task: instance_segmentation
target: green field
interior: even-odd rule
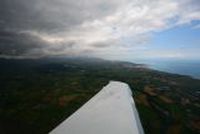
[[[116,80],[128,83],[132,89],[141,120],[146,134],[158,134],[162,133],[171,134],[195,134],[200,132],[200,119],[199,115],[200,111],[199,95],[200,85],[200,80],[193,79],[189,77],[161,72],[145,68],[144,66],[125,62],[114,62],[97,59],[68,58],[64,59],[49,59],[27,60],[8,60],[0,59],[0,82],[1,86],[0,93],[0,134],[46,134],[68,117],[94,95],[111,80]]]

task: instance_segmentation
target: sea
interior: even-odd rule
[[[200,60],[172,60],[155,59],[151,60],[147,60],[133,61],[134,63],[138,63],[147,65],[150,68],[161,71],[176,74],[185,75],[198,79],[200,79]]]

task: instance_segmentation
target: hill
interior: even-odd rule
[[[22,60],[6,59],[0,59],[0,82],[1,86],[0,93],[0,133],[7,134],[46,134],[75,111],[101,89],[105,85],[111,80],[116,80],[125,82],[129,84],[133,90],[133,96],[135,100],[144,129],[146,134],[157,134],[161,133],[172,134],[193,134],[200,132],[199,123],[200,125],[199,109],[200,80],[194,79],[187,76],[176,75],[149,69],[144,65],[115,61],[108,61],[99,59],[87,58],[46,58],[42,59]]]

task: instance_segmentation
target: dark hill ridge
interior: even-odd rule
[[[51,57],[53,58],[31,59],[32,60],[24,59],[19,60],[9,59],[0,59],[0,82],[1,86],[0,93],[0,133],[7,134],[45,134],[51,130],[76,110],[111,80],[123,81],[129,84],[134,90],[134,96],[145,131],[148,134],[158,134],[161,132],[166,132],[166,134],[186,134],[199,133],[200,129],[199,127],[200,119],[199,115],[200,111],[199,97],[200,87],[200,80],[194,79],[187,76],[166,73],[149,69],[145,65],[129,63],[129,62],[110,61],[93,58],[67,57],[57,58]]]

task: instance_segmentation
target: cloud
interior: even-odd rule
[[[144,58],[155,59],[159,58],[166,59],[174,59],[189,60],[195,60],[193,59],[199,60],[200,56],[198,53],[199,53],[199,50],[195,49],[186,49],[188,50],[183,49],[185,50],[175,49],[173,50],[168,50],[152,51],[154,50],[149,51],[145,51],[143,52],[144,56]]]
[[[60,55],[83,55],[101,57],[105,58],[110,57],[114,57],[117,55],[129,53],[129,55],[140,46],[147,43],[150,39],[154,32],[158,32],[180,25],[187,24],[194,20],[200,20],[200,2],[197,0],[140,0],[91,0],[44,0],[1,0],[0,11],[0,28],[2,33],[0,35],[0,56],[22,56],[26,57],[37,56]]]
[[[5,31],[0,31],[0,55],[20,56],[25,55],[37,55],[42,53],[41,50],[42,48],[46,48],[44,47],[49,45],[45,42],[41,40],[36,36],[31,35],[18,32],[11,31],[13,32]],[[44,45],[41,45],[42,44]]]
[[[192,27],[194,29],[200,29],[200,24],[198,24]]]

